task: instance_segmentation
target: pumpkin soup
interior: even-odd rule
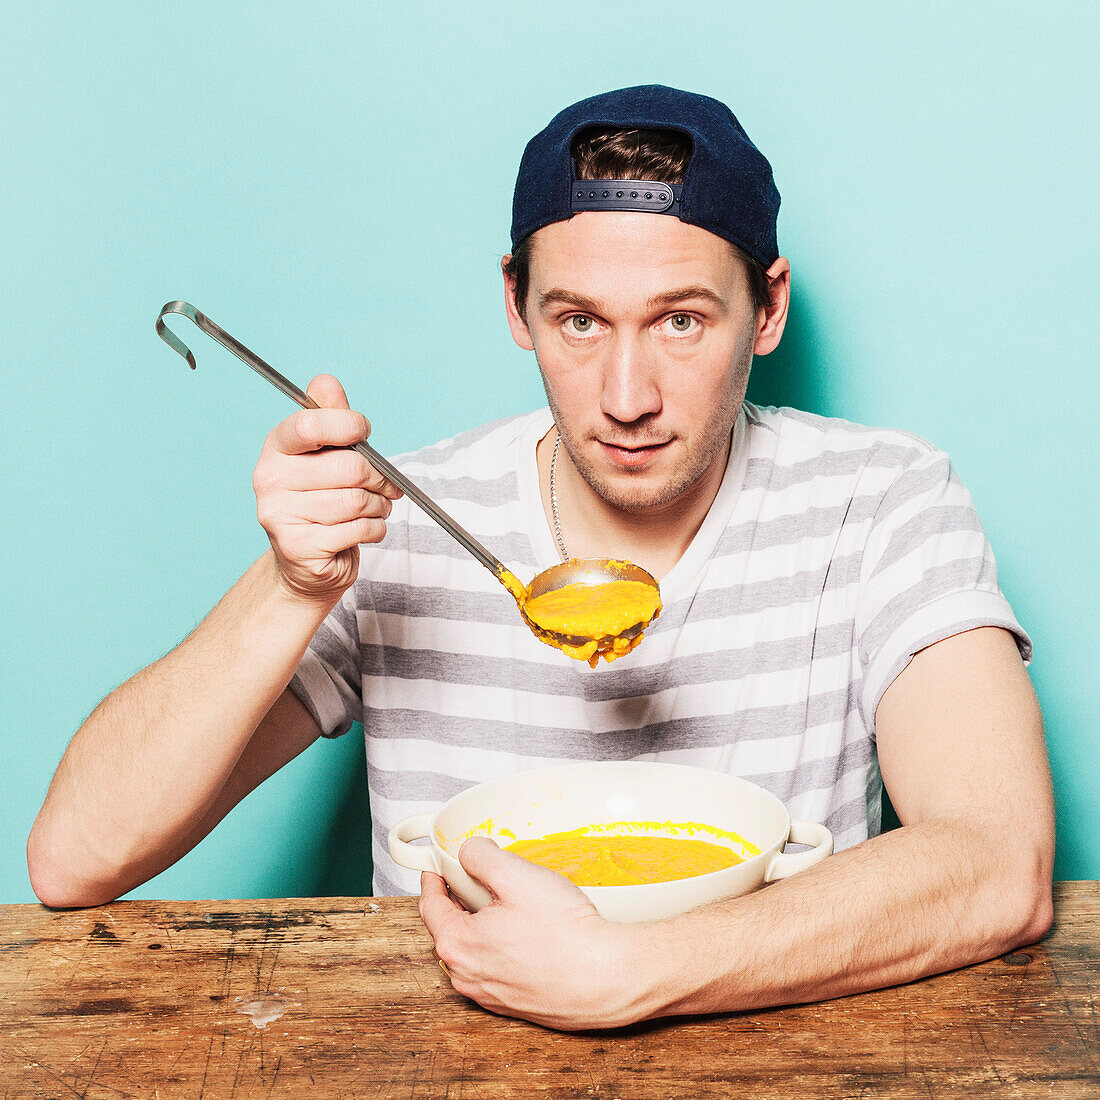
[[[587,640],[578,646],[543,638],[573,658],[586,660],[594,667],[601,656],[609,662],[633,649],[641,639],[641,633],[632,638],[621,637],[623,632],[640,625],[646,626],[661,610],[659,592],[651,584],[630,580],[614,580],[598,584],[575,583],[527,599],[522,607],[526,617],[540,629],[558,635]]]
[[[626,831],[609,833],[602,827],[587,826],[534,839],[518,840],[504,848],[562,875],[578,886],[604,886],[637,885],[669,881],[708,873],[739,864],[747,857],[727,846],[690,837],[642,835]],[[693,832],[700,828],[714,835],[727,835],[737,841],[743,851],[756,855],[755,848],[735,835],[685,822],[684,829]],[[625,831],[631,823],[620,823]]]

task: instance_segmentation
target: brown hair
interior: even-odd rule
[[[692,141],[686,134],[670,130],[626,129],[599,126],[583,129],[574,138],[571,150],[577,179],[639,179],[672,184],[683,184],[692,151]],[[503,270],[515,280],[515,299],[518,312],[525,320],[533,233],[518,241]],[[731,247],[745,265],[754,311],[770,305],[769,280],[761,264],[731,242]]]

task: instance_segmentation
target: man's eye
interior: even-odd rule
[[[586,335],[592,332],[595,326],[593,318],[583,315],[575,315],[569,319],[569,325],[573,332],[577,334]]]
[[[682,334],[690,332],[696,323],[695,318],[690,315],[682,314],[677,314],[670,317],[668,322],[674,332]]]

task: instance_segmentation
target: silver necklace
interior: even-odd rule
[[[556,488],[556,468],[561,436],[557,433],[552,455],[549,479],[550,497],[554,533],[557,545],[562,561],[568,561],[570,557],[563,537],[559,515]]]

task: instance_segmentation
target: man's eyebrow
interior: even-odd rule
[[[717,307],[724,313],[727,309],[727,303],[720,295],[710,288],[703,285],[692,285],[681,288],[675,289],[653,297],[648,300],[647,307],[652,308],[663,306],[668,306],[685,301],[702,299]]]
[[[703,285],[693,285],[674,289],[652,297],[646,301],[646,308],[651,310],[662,307],[666,307],[682,302],[702,299],[725,313],[728,307],[724,299],[713,290]],[[541,310],[553,305],[565,305],[595,313],[601,313],[600,303],[581,294],[559,287],[554,287],[540,294],[538,300]]]
[[[600,312],[599,303],[583,295],[559,287],[555,287],[541,293],[538,300],[540,308],[544,309],[551,305],[565,305],[593,312]]]

